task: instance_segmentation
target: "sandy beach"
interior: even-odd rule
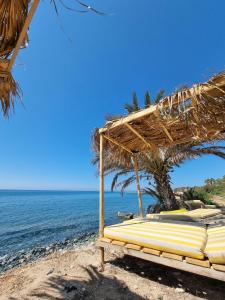
[[[93,242],[88,245],[82,246],[73,250],[67,250],[59,251],[37,261],[26,265],[22,267],[5,272],[0,275],[0,300],[58,299],[94,299],[98,300],[105,299],[164,299],[213,299],[220,300],[224,299],[225,291],[225,285],[219,281],[213,280],[168,268],[148,262],[128,257],[122,257],[121,253],[106,254],[107,261],[104,272],[100,272],[98,251]]]

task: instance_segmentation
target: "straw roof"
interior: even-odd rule
[[[32,8],[34,9],[30,10],[30,6],[31,0],[0,0],[0,68],[0,100],[2,111],[4,116],[8,116],[9,111],[11,107],[14,107],[14,103],[16,98],[20,94],[20,90],[11,73],[12,67],[18,53],[19,49],[25,47],[28,41],[27,31],[32,18],[34,12],[40,0],[34,0]]]
[[[134,153],[146,152],[150,150],[154,151],[158,148],[167,147],[174,145],[189,143],[189,142],[200,143],[215,140],[225,139],[225,71],[211,78],[207,82],[199,84],[194,84],[190,89],[186,89],[168,96],[161,100],[159,104],[150,106],[149,108],[138,111],[120,119],[114,120],[106,123],[104,127],[95,131],[94,136],[94,151],[99,152],[99,135],[103,134],[106,140],[104,146],[105,150],[116,153],[120,147],[120,151]]]
[[[0,58],[7,58],[11,54],[14,49],[27,16],[28,12],[28,7],[31,0],[15,0],[17,1],[11,0],[0,0],[0,21],[1,19],[0,33],[1,40],[0,47]],[[23,42],[22,46],[24,46],[27,41],[27,35]]]

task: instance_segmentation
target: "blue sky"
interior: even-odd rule
[[[48,0],[41,2],[30,29],[30,43],[28,48],[21,51],[14,68],[14,76],[23,90],[23,105],[18,101],[15,107],[15,113],[7,120],[1,118],[0,123],[1,144],[0,151],[0,188],[59,189],[85,189],[94,190],[98,189],[98,181],[95,168],[91,164],[91,135],[94,128],[103,126],[105,117],[108,113],[117,114],[124,113],[123,104],[130,101],[131,93],[135,90],[141,100],[147,88],[154,95],[160,88],[164,88],[169,92],[181,84],[189,84],[206,80],[209,76],[225,68],[225,59],[224,18],[225,4],[223,0],[212,1],[194,0],[185,1],[175,0],[122,0],[88,1],[95,7],[110,14],[104,17],[93,14],[80,14],[68,11],[59,6],[60,18],[57,17]],[[206,177],[219,177],[225,174],[225,162],[218,158],[206,157],[198,160],[187,162],[172,174],[173,186],[202,184]],[[71,6],[76,2],[71,0],[64,1]],[[110,177],[106,181],[106,189],[109,185]]]

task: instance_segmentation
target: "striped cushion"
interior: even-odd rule
[[[104,236],[111,239],[131,243],[145,247],[158,250],[181,255],[200,259],[204,258],[203,250],[206,242],[206,231],[205,227],[201,226],[195,226],[187,224],[166,223],[160,222],[154,222],[152,221],[148,222],[138,221],[135,223],[128,224],[124,223],[115,225],[104,228]]]
[[[219,209],[208,209],[201,208],[197,209],[194,210],[190,211],[189,211],[183,214],[190,216],[194,218],[196,217],[197,218],[205,218],[215,216],[221,213],[221,210]]]
[[[191,211],[178,212],[173,214],[170,212],[168,212],[168,214],[163,213],[157,214],[147,214],[146,217],[152,219],[165,219],[164,215],[171,215],[171,219],[173,218],[175,219],[179,217],[177,217],[178,215],[181,220],[183,215],[185,221],[185,217],[196,219],[202,219],[215,216],[220,214],[222,210],[218,209],[210,209],[198,208],[200,209],[195,209]]]
[[[208,257],[210,262],[212,263],[221,264],[225,264],[225,225],[221,226],[215,227],[209,227],[207,231],[208,236],[207,245],[206,243],[205,253]]]

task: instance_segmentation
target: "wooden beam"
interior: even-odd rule
[[[143,247],[142,252],[154,255],[159,256],[160,256],[161,252],[161,251],[153,249],[148,248],[144,248]]]
[[[140,181],[138,173],[138,163],[135,157],[133,155],[133,161],[136,178],[136,181],[138,197],[139,209],[139,213],[141,217],[144,217],[144,211],[143,207],[142,196],[140,186]]]
[[[124,125],[127,123],[134,121],[147,116],[154,112],[158,109],[159,105],[153,105],[148,108],[129,115],[117,121],[113,122],[112,122],[111,126],[101,128],[99,131],[101,133],[108,131],[111,129]],[[187,91],[186,92],[186,99],[184,99],[184,102],[190,99],[193,94],[194,90],[195,92],[196,90],[196,96],[197,96],[201,93],[205,92],[205,93],[219,88],[225,84],[225,79],[223,78],[219,78],[216,87],[211,85],[210,86],[204,85],[202,85],[201,91],[197,91],[195,87],[194,86]],[[173,104],[175,104],[180,103],[178,99],[173,102]],[[166,97],[162,100],[166,100],[167,97]],[[165,107],[167,106],[169,105],[165,105]]]
[[[104,235],[104,139],[103,135],[100,135],[100,161],[99,165],[100,183],[100,197],[99,202],[100,200],[99,211],[99,235],[101,239]]]
[[[40,1],[41,0],[34,0],[32,5],[30,9],[26,19],[25,21],[19,37],[16,44],[15,48],[9,63],[8,70],[11,71],[11,70],[16,58],[22,44],[25,38],[30,24],[37,8]]]
[[[104,138],[102,134],[100,136],[100,160],[99,167],[100,179],[100,183],[99,206],[99,236],[101,239],[104,235]],[[100,247],[100,249],[101,269],[104,270],[104,247]]]
[[[123,246],[127,243],[121,241],[115,240],[114,240],[110,243],[113,245]]]
[[[108,128],[104,128],[104,127],[100,129],[99,130],[100,133],[105,132],[110,129],[123,125],[127,123],[135,120],[150,114],[155,111],[156,107],[156,105],[152,106],[151,106],[148,108],[143,110],[136,113],[131,114],[126,117],[122,118],[122,119],[115,122],[109,127]]]
[[[154,148],[150,143],[146,141],[144,137],[135,129],[128,123],[124,124],[140,139],[144,142],[144,144],[150,148],[150,149]]]
[[[186,259],[185,259],[187,263],[200,266],[207,268],[210,268],[210,264],[208,260],[201,260],[192,258],[186,257]]]
[[[157,117],[158,121],[159,124],[162,129],[168,138],[171,142],[175,142],[174,141],[171,135],[167,129],[161,121],[159,116],[159,112],[158,110],[154,112],[154,115]]]
[[[213,264],[212,263],[212,268],[219,271],[225,272],[225,265]]]
[[[182,256],[175,254],[164,252],[160,255],[163,257],[166,258],[175,259],[173,260],[183,261],[183,256]]]
[[[126,248],[122,246],[110,244],[98,241],[97,244],[99,246],[106,247],[107,250],[117,251],[117,250],[122,252],[125,254],[152,262],[156,263],[170,267],[174,269],[181,270],[192,273],[211,278],[223,281],[225,282],[225,273],[220,271],[216,271],[216,270],[212,268],[208,268],[191,264],[187,263],[184,261],[180,261],[150,254],[142,251],[138,251],[131,249]]]
[[[141,246],[134,244],[127,243],[125,246],[127,248],[132,249],[138,251],[142,250],[141,249]]]
[[[106,135],[104,135],[104,138],[108,140],[116,145],[120,147],[126,151],[131,154],[133,154],[131,150],[122,144],[118,142],[114,139],[113,138]]]

